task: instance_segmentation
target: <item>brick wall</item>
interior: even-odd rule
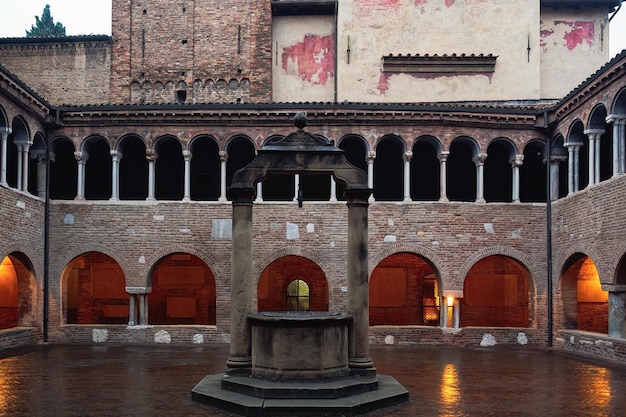
[[[113,0],[112,34],[115,41],[112,58],[111,85],[110,101],[114,103],[171,103],[177,101],[176,91],[185,91],[185,102],[204,103],[268,102],[271,98],[271,18],[270,1],[220,0],[196,0],[192,2],[152,1],[148,3],[132,2],[125,0]]]
[[[31,39],[20,43],[0,43],[0,63],[15,74],[31,88],[50,103],[54,105],[73,104],[77,105],[96,104],[106,104],[109,100],[109,79],[111,59],[111,40],[91,40],[87,37],[70,37],[64,42],[53,43],[40,41],[36,42]]]

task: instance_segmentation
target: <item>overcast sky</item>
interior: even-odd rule
[[[35,16],[40,16],[46,4],[51,5],[51,14],[55,22],[61,22],[66,28],[66,35],[104,34],[111,35],[111,0],[0,0],[0,37],[24,37],[26,30],[30,30],[35,21]],[[612,20],[610,28],[610,54],[611,58],[626,48],[626,4]]]

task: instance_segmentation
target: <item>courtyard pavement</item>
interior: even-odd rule
[[[609,366],[549,351],[529,348],[475,348],[371,346],[371,355],[379,374],[394,376],[410,393],[410,401],[405,404],[369,413],[368,417],[445,416],[504,416],[508,417],[527,416],[607,416],[626,417],[626,366]],[[0,417],[105,417],[183,416],[195,417],[232,416],[227,412],[207,407],[190,400],[190,391],[205,375],[223,373],[228,352],[228,345],[166,345],[144,346],[62,345],[39,346],[0,357]]]

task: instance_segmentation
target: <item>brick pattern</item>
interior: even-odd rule
[[[153,1],[149,3],[131,2],[127,0],[113,0],[112,34],[115,41],[112,58],[110,101],[118,104],[139,103],[176,103],[175,90],[184,90],[187,103],[206,103],[269,102],[271,98],[271,14],[269,2],[236,0],[226,2],[218,0],[199,0],[189,2]],[[163,32],[162,27],[167,27],[169,31]]]
[[[19,78],[49,102],[54,105],[73,104],[71,105],[104,104],[109,103],[109,83],[112,43],[108,41],[73,41],[69,42],[32,44],[6,44],[0,45],[0,63],[10,71],[19,74]]]

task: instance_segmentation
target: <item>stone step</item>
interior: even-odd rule
[[[378,389],[338,398],[262,398],[221,388],[224,375],[208,375],[194,387],[191,394],[192,400],[211,406],[250,417],[272,417],[284,416],[297,417],[306,416],[310,417],[323,416],[354,416],[375,410],[403,403],[409,401],[409,392],[392,377],[383,375],[377,375]],[[315,382],[310,384],[324,385],[323,383]]]

